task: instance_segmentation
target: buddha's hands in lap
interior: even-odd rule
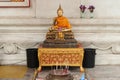
[[[51,26],[53,27],[50,27],[49,31],[59,31],[60,27],[56,26]],[[61,30],[62,32],[71,31],[71,28],[67,29],[68,28],[61,28]]]

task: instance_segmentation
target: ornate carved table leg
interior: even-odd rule
[[[84,69],[81,65],[80,68],[80,72],[84,72]]]
[[[42,67],[40,65],[37,70],[39,73],[41,71]]]
[[[32,80],[36,80],[37,74],[38,74],[38,70],[35,70],[34,75],[32,79]]]

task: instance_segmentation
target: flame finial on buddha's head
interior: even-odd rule
[[[60,10],[63,12],[63,8],[62,10],[61,5],[59,5],[59,9],[58,7],[57,12]]]

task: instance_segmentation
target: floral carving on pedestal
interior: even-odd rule
[[[73,63],[79,64],[81,60],[80,61],[80,57],[83,57],[80,55],[78,54],[80,53],[76,54],[71,54],[73,53],[67,54],[68,53],[64,54],[66,53],[61,54],[63,53],[57,54],[51,54],[53,55],[45,53],[44,54],[43,53],[41,57],[42,59],[42,63],[45,64],[52,64],[56,63],[61,64],[67,64],[65,63],[71,64],[75,64]]]

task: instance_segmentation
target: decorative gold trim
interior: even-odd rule
[[[7,1],[5,2],[1,1],[0,4],[0,8],[26,8],[30,7],[30,0],[10,0],[12,1]]]
[[[80,71],[83,72],[84,72],[84,68],[82,66],[83,59],[84,55],[84,51],[83,48],[40,48],[39,47],[38,52],[39,66],[38,71],[41,71],[43,65],[44,66],[57,66],[55,65],[60,66],[62,65],[63,66],[80,66]]]

